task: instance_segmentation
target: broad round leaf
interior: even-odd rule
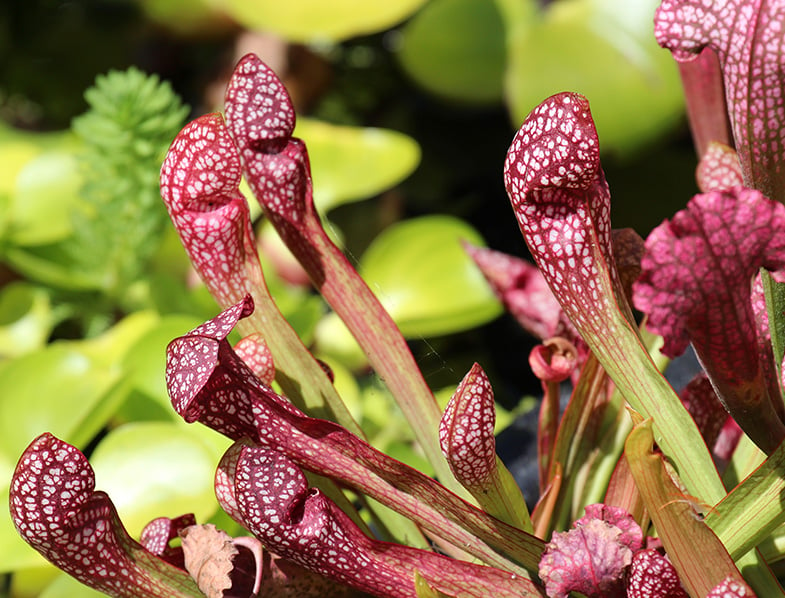
[[[119,372],[109,370],[71,345],[55,344],[13,360],[0,370],[0,388],[4,389],[0,395],[0,450],[6,458],[14,462],[33,439],[43,432],[48,431],[70,443],[81,444],[89,440],[104,424],[105,420],[94,416],[101,411],[101,403],[110,397],[112,388],[119,380]]]
[[[532,109],[548,96],[568,89],[588,97],[603,149],[622,153],[644,145],[678,123],[683,113],[682,89],[675,63],[657,44],[652,33],[653,14],[659,0],[632,2],[625,0],[584,0],[552,3],[544,13],[542,20],[528,27],[516,27],[514,23],[508,23],[508,65],[506,93],[513,122],[519,124]]]
[[[17,178],[24,166],[43,151],[34,141],[17,138],[12,132],[10,139],[4,139],[0,145],[0,194],[12,194],[15,187]]]
[[[318,323],[315,330],[315,344],[317,352],[322,357],[327,356],[332,361],[338,362],[344,367],[355,372],[365,370],[369,365],[367,357],[346,326],[335,312],[328,312]]]
[[[88,587],[66,573],[60,573],[38,596],[38,598],[100,598],[106,595]]]
[[[386,229],[374,240],[360,260],[359,272],[390,314],[406,338],[419,338],[459,332],[487,322],[502,313],[502,306],[493,294],[479,270],[463,249],[460,241],[465,240],[473,244],[484,245],[482,237],[465,222],[449,216],[427,216],[401,222]],[[329,312],[318,324],[315,331],[317,351],[333,358],[354,372],[368,366],[367,358],[347,328],[334,312]]]
[[[315,120],[302,118],[298,120],[294,134],[306,142],[311,165],[314,188],[314,201],[322,214],[339,205],[373,196],[395,185],[412,173],[420,162],[420,148],[413,139],[401,133],[386,129],[339,126]]]
[[[101,335],[97,337],[80,341],[78,346],[82,352],[108,368],[117,368],[122,367],[129,350],[138,342],[140,338],[156,325],[159,316],[152,310],[134,312],[125,317]]]
[[[399,59],[404,69],[420,86],[434,94],[448,99],[472,103],[495,103],[502,99],[505,62],[504,24],[494,2],[483,0],[433,0],[404,27]]]
[[[97,487],[109,494],[130,534],[136,538],[145,524],[153,519],[162,516],[175,517],[192,511],[199,522],[208,518],[218,509],[213,490],[213,475],[221,453],[214,445],[204,440],[199,433],[178,423],[157,422],[123,425],[112,432],[99,444],[90,460],[96,474]]]
[[[360,262],[360,273],[377,295],[407,338],[446,334],[468,329],[489,321],[501,314],[501,307],[478,269],[461,245],[462,240],[484,246],[484,240],[472,227],[460,220],[447,216],[427,216],[401,222],[384,230],[367,249]]]
[[[48,293],[44,290],[22,282],[17,282],[4,286],[0,292],[0,357],[16,357],[44,346],[54,324],[55,317],[52,311]]]
[[[49,244],[25,247],[17,246],[9,247],[4,257],[9,264],[18,272],[28,278],[50,286],[79,291],[100,289],[101,282],[94,273],[81,269],[68,254],[67,239]]]
[[[23,246],[47,244],[68,237],[71,231],[71,213],[77,204],[82,180],[76,156],[74,152],[63,149],[45,152],[32,159],[19,172],[9,208],[8,224],[10,240],[15,244]]]
[[[407,17],[423,4],[425,0],[398,0],[391,2],[384,0],[333,0],[329,2],[322,0],[289,0],[285,2],[273,2],[269,0],[223,0],[222,7],[236,20],[249,29],[271,31],[291,41],[306,42],[320,40],[336,41],[389,28]]]
[[[211,0],[141,0],[140,4],[149,19],[175,33],[184,36],[207,36],[225,33],[232,26],[231,22],[223,12],[218,9],[219,2]]]

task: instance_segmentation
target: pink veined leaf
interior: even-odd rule
[[[295,126],[296,114],[287,90],[272,69],[268,68],[255,54],[248,54],[240,60],[235,68],[235,74],[226,93],[227,98],[226,107],[227,120],[232,121],[233,134],[242,153],[262,151],[271,155],[282,151],[290,140]]]
[[[247,202],[239,190],[241,175],[240,157],[220,114],[208,114],[190,122],[175,138],[162,165],[160,183],[161,193],[172,220],[193,265],[221,306],[233,305],[246,294],[254,292],[263,282]]]
[[[218,381],[214,381],[215,368],[222,354],[227,355],[225,359],[237,361],[247,367],[231,349],[225,339],[240,319],[249,316],[253,310],[253,299],[247,295],[242,301],[227,309],[216,317],[193,330],[189,335],[173,340],[167,349],[166,384],[174,409],[189,423],[199,420],[203,415],[203,406],[192,400],[207,384],[222,385],[230,384],[235,381],[228,375],[221,376]],[[210,413],[215,428],[229,437],[255,436],[256,432],[249,409],[244,414],[244,420],[235,413],[222,414],[220,410]],[[245,401],[250,405],[247,393],[242,392],[242,386],[238,385],[235,401]],[[249,369],[249,379],[254,379]]]
[[[480,598],[490,593],[501,596],[538,596],[542,594],[533,583],[509,572],[468,563],[410,547],[377,541],[364,535],[350,519],[317,489],[309,489],[306,479],[296,464],[277,451],[266,447],[245,445],[241,447],[233,474],[237,502],[248,528],[272,551],[311,570],[362,591],[387,598],[415,596],[414,571],[419,571],[442,591]]]
[[[194,266],[219,304],[225,308],[236,303],[249,294],[254,297],[260,309],[247,321],[240,324],[240,331],[245,335],[258,332],[262,334],[276,360],[279,382],[293,400],[360,432],[348,411],[292,328],[279,312],[266,286],[259,261],[247,203],[238,189],[242,174],[240,155],[220,115],[212,114],[198,118],[183,129],[172,143],[161,170],[160,184],[162,197]],[[259,142],[263,143],[263,134],[258,133]]]
[[[222,509],[235,521],[245,527],[244,516],[239,507],[235,491],[234,476],[243,447],[256,445],[249,438],[241,438],[233,443],[224,453],[216,470],[215,479],[215,492],[217,500]]]
[[[302,467],[350,486],[389,505],[434,533],[489,562],[509,566],[509,562],[491,551],[486,542],[534,566],[539,559],[541,541],[499,521],[470,505],[445,489],[435,481],[374,449],[363,440],[334,423],[309,417],[256,378],[245,363],[236,355],[224,337],[209,337],[198,334],[198,332],[170,342],[167,354],[167,384],[175,410],[188,422],[199,421],[233,439],[245,438],[280,450]],[[219,473],[216,480],[216,490],[230,515],[237,517],[237,508],[226,477]],[[223,330],[248,309],[251,300],[247,299],[217,317],[215,328]]]
[[[11,481],[10,494],[11,517],[19,534],[49,561],[84,584],[111,596],[135,598],[201,596],[197,587],[186,573],[146,550],[128,535],[117,515],[116,509],[106,494],[95,490],[94,473],[83,454],[74,447],[45,432],[34,440],[20,458]]]
[[[675,568],[665,556],[661,555],[659,551],[652,549],[646,549],[636,553],[633,557],[630,569],[627,590],[627,598],[688,598],[689,595],[682,586]]]
[[[701,157],[696,172],[696,177],[699,189],[703,192],[727,190],[743,184],[741,168],[736,151],[726,145],[712,141],[708,146],[707,150]]]
[[[620,509],[603,505],[593,505],[586,508],[586,516],[576,521],[573,528],[566,532],[555,532],[547,546],[540,564],[540,577],[545,584],[547,595],[552,598],[563,598],[573,591],[578,591],[590,598],[621,598],[625,596],[625,576],[634,554],[641,547],[642,533],[630,516]]]
[[[649,315],[648,328],[664,337],[663,353],[672,357],[681,354],[691,341],[721,401],[748,435],[766,452],[773,451],[785,435],[775,404],[781,402],[779,395],[770,398],[769,368],[763,367],[759,358],[758,341],[750,291],[753,279],[762,266],[777,275],[785,265],[785,240],[777,233],[785,224],[785,206],[764,197],[757,191],[736,187],[730,190],[697,195],[689,202],[687,208],[653,230],[647,239],[642,274],[633,289],[636,307]]]
[[[585,525],[590,521],[594,519],[603,521],[621,530],[621,534],[618,538],[618,542],[628,547],[634,552],[640,550],[643,545],[643,532],[630,513],[620,507],[599,503],[585,506],[585,515],[575,521],[575,526]]]
[[[781,2],[757,0],[729,0],[720,4],[698,0],[664,0],[655,15],[655,33],[659,44],[671,50],[675,59],[681,61],[689,60],[708,46],[716,53],[721,65],[729,116],[746,186],[759,190],[770,198],[783,201],[785,188],[785,169],[782,164],[785,151],[781,134],[781,123],[785,121],[785,97],[770,91],[785,87],[785,65],[782,30],[785,23],[785,6]]]
[[[227,87],[225,100],[227,124],[241,154],[246,179],[254,194],[287,246],[294,253],[318,288],[325,281],[320,255],[313,245],[312,235],[321,236],[321,226],[313,202],[310,166],[306,147],[302,140],[292,137],[296,118],[294,109],[287,91],[274,72],[254,54],[248,54],[239,61]]]
[[[621,342],[628,342],[630,334],[622,335],[620,328],[631,331],[632,314],[615,262],[610,222],[610,194],[600,163],[598,138],[586,98],[575,93],[562,93],[549,97],[529,114],[510,146],[504,166],[505,185],[523,236],[538,267],[564,312],[586,343],[597,352],[600,344],[608,351],[629,353],[630,348],[621,349]]]
[[[539,270],[531,263],[523,259],[487,248],[474,246],[464,241],[463,248],[477,265],[496,296],[501,300],[506,310],[512,314],[525,330],[542,340],[555,336],[559,333],[561,308]]]
[[[442,450],[457,480],[467,488],[480,488],[489,483],[496,469],[496,447],[494,431],[496,417],[493,391],[486,374],[479,364],[475,363],[460,383],[448,404],[440,423],[439,432],[439,439]]]
[[[439,424],[439,442],[442,451],[456,480],[474,496],[482,510],[505,522],[527,531],[533,530],[524,498],[514,479],[496,454],[495,429],[496,414],[493,390],[486,374],[480,365],[475,363],[459,384],[445,409]]]
[[[235,493],[234,474],[241,453],[241,449],[245,446],[253,446],[254,444],[249,438],[242,438],[233,443],[225,452],[222,457],[216,470],[214,482],[214,488],[217,501],[221,508],[236,522],[242,526],[245,526],[244,517],[238,505]]]
[[[140,544],[151,553],[158,556],[180,569],[185,569],[182,548],[179,546],[171,546],[171,541],[179,537],[179,533],[187,527],[196,524],[194,514],[186,514],[176,518],[161,517],[153,520],[144,527],[140,535]]]
[[[781,393],[778,374],[775,361],[770,332],[768,311],[764,289],[762,273],[758,271],[755,276],[751,291],[751,302],[755,325],[756,333],[758,357],[764,379],[767,383],[770,397],[779,397]],[[783,408],[782,401],[775,401],[774,410]],[[780,418],[785,422],[785,411],[779,410]]]

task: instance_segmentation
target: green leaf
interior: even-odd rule
[[[12,193],[16,187],[18,175],[26,165],[40,154],[51,151],[56,152],[73,150],[75,146],[75,139],[69,131],[58,131],[42,133],[14,128],[0,121],[0,195]]]
[[[322,0],[290,0],[286,2],[272,2],[268,0],[223,0],[221,6],[231,16],[248,29],[274,32],[290,41],[301,42],[332,40],[336,41],[389,28],[407,17],[420,7],[426,0],[398,0],[391,2],[384,0],[333,0],[329,2]]]
[[[328,123],[311,119],[298,119],[294,134],[306,142],[310,159],[314,189],[314,201],[322,214],[341,204],[371,197],[397,184],[412,173],[420,162],[420,149],[416,141],[406,135],[392,130],[332,125]]]
[[[453,100],[472,103],[496,103],[502,100],[504,74],[506,61],[504,37],[504,24],[494,3],[487,0],[432,0],[404,27],[399,58],[404,69],[411,78],[425,89],[436,95]]]
[[[124,361],[128,352],[140,338],[158,322],[158,315],[152,311],[141,311],[130,314],[115,324],[101,335],[93,338],[78,342],[78,346],[81,351],[108,369],[122,369]]]
[[[359,271],[407,338],[433,336],[457,332],[483,324],[500,315],[502,308],[474,263],[461,247],[461,240],[484,246],[484,240],[471,226],[453,217],[436,215],[422,217],[398,223],[384,230],[367,249],[360,261]]]
[[[691,595],[706,595],[727,576],[742,582],[742,577],[726,548],[696,512],[700,510],[700,499],[683,493],[667,470],[662,454],[653,450],[654,438],[651,419],[641,422],[638,415],[638,422],[628,436],[625,446],[625,454],[633,477],[670,560],[678,571],[679,578]]]
[[[0,388],[4,389],[0,397],[0,453],[13,464],[30,442],[42,432],[48,431],[70,443],[82,446],[94,436],[106,421],[95,416],[103,411],[101,403],[113,399],[111,391],[120,379],[119,373],[102,367],[72,344],[57,343],[9,362],[0,372]]]
[[[48,293],[44,290],[23,282],[15,282],[4,286],[0,292],[0,357],[15,357],[43,347],[55,323],[56,318],[52,311],[52,307]]]
[[[225,33],[231,29],[232,23],[224,13],[220,10],[219,3],[213,0],[141,0],[140,4],[149,20],[183,36],[212,36]]]
[[[714,531],[734,558],[738,558],[763,541],[779,526],[785,522],[785,511],[782,507],[782,497],[785,493],[785,480],[782,475],[785,468],[785,444],[783,444],[750,475],[731,491],[726,498],[707,514],[706,522]]]
[[[781,366],[785,350],[785,283],[776,282],[768,271],[762,268],[761,273],[766,302],[772,345],[776,367],[781,371]]]
[[[83,180],[78,168],[78,161],[74,150],[59,149],[44,152],[29,160],[19,171],[11,198],[7,220],[9,242],[20,246],[41,245],[65,239],[71,232],[71,213],[79,202],[79,193]]]
[[[125,425],[114,430],[99,444],[90,460],[95,471],[97,487],[107,492],[117,508],[121,519],[131,535],[138,538],[142,528],[152,519],[163,516],[175,517],[185,513],[194,513],[198,521],[206,520],[217,510],[213,487],[214,471],[221,454],[215,442],[205,440],[201,427],[186,428],[184,424],[163,422],[146,422]]]
[[[506,10],[508,66],[506,81],[506,94],[513,122],[519,124],[533,108],[548,96],[567,90],[579,92],[589,99],[603,149],[622,154],[646,145],[679,122],[683,112],[682,89],[674,61],[657,44],[652,33],[652,19],[659,0],[632,2],[625,0],[573,0],[551,3],[536,22],[527,14],[520,16]]]
[[[93,589],[81,583],[66,573],[60,573],[38,596],[38,598],[100,598],[106,595]]]
[[[336,312],[329,312],[318,323],[315,330],[315,344],[318,354],[336,361],[349,370],[356,372],[362,371],[368,367],[368,359],[344,323],[338,316]]]
[[[15,188],[18,175],[27,164],[42,152],[42,148],[32,140],[17,137],[15,130],[8,130],[9,138],[0,141],[0,195],[11,195]],[[6,133],[3,129],[0,133]]]
[[[97,276],[92,272],[85,271],[67,254],[67,240],[45,245],[30,247],[9,247],[4,255],[5,261],[21,274],[32,280],[63,289],[80,291],[93,290],[100,286],[100,282]]]
[[[65,441],[78,447],[84,447],[106,423],[125,398],[130,388],[123,371],[122,362],[130,346],[154,323],[156,316],[150,312],[133,314],[125,318],[101,336],[85,341],[60,341],[5,363],[0,370],[0,388],[4,389],[0,396],[0,471],[6,462],[13,465],[30,441],[45,431],[49,431]]]

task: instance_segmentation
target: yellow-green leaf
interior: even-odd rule
[[[223,0],[221,7],[246,28],[274,32],[290,41],[303,42],[323,40],[339,41],[351,37],[380,31],[395,25],[410,15],[422,5],[425,0],[397,0],[393,2],[385,0],[292,0],[277,2],[267,0]]]

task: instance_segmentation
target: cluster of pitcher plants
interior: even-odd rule
[[[223,510],[249,533],[235,538],[188,515],[151,521],[137,542],[127,534],[108,495],[96,490],[93,471],[83,453],[48,433],[34,440],[18,461],[10,492],[11,515],[20,534],[51,562],[82,582],[112,596],[555,596],[769,596],[783,595],[775,573],[785,539],[783,355],[785,348],[785,144],[785,68],[781,55],[785,2],[664,0],[654,19],[657,39],[679,62],[699,160],[696,195],[643,241],[634,231],[611,229],[609,187],[600,164],[600,144],[586,97],[564,92],[542,101],[523,122],[504,161],[504,182],[521,231],[536,264],[469,243],[464,246],[507,309],[540,341],[528,361],[543,386],[537,443],[540,498],[531,513],[510,474],[495,453],[493,384],[479,363],[470,368],[442,413],[397,326],[324,228],[314,205],[306,144],[293,136],[295,113],[287,91],[274,72],[252,53],[239,61],[226,91],[225,114],[206,114],[187,125],[173,141],[161,170],[160,193],[192,264],[224,311],[168,345],[166,381],[173,408],[185,421],[207,425],[234,441],[217,466],[214,491]],[[331,308],[342,319],[399,405],[434,476],[425,475],[371,447],[336,390],[328,366],[316,360],[281,315],[265,284],[247,201],[239,188],[243,177],[269,220]],[[660,371],[691,344],[703,369],[678,396]],[[561,411],[560,390],[568,385],[572,395]],[[234,329],[241,339],[232,346],[227,338]]]

